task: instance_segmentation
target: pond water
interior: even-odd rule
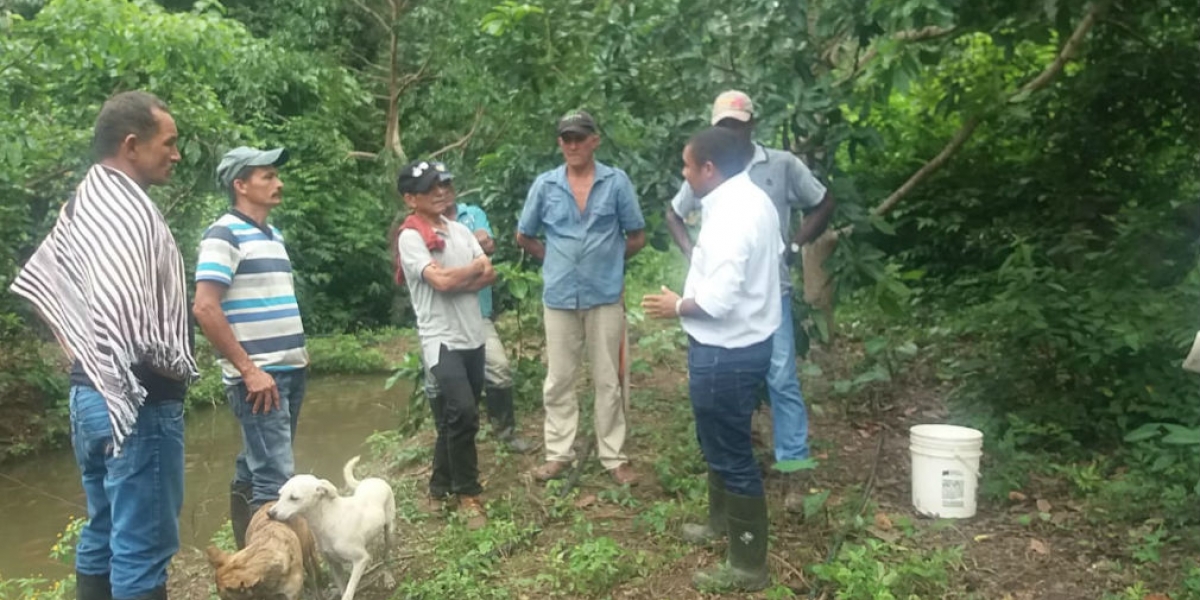
[[[0,547],[0,577],[8,578],[38,575],[64,576],[73,569],[49,559],[49,549],[72,518],[86,515],[86,506],[73,453],[68,447],[0,468]],[[298,427],[295,449],[297,473],[313,473],[341,484],[341,468],[345,461],[365,450],[364,440],[374,432],[395,426],[409,392],[399,386],[384,391],[384,376],[324,376],[310,378]],[[185,497],[180,520],[182,545],[203,548],[228,517],[228,488],[233,472],[233,461],[242,441],[236,421],[226,406],[194,410],[186,416],[185,447]]]

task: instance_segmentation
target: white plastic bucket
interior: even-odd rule
[[[983,434],[978,430],[959,426],[939,424],[925,424],[910,427],[910,438],[912,498],[914,509],[922,515],[940,518],[969,518],[976,514],[976,499]]]

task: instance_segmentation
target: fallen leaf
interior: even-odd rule
[[[920,408],[916,406],[912,406],[904,410],[903,413],[905,417],[910,417],[914,415]]]
[[[1029,547],[1033,551],[1039,554],[1044,555],[1048,555],[1050,551],[1049,547],[1043,542],[1039,540],[1035,539],[1031,539]]]
[[[895,531],[882,530],[877,527],[871,526],[866,528],[866,531],[883,541],[890,544],[896,543],[900,539],[901,534]]]
[[[581,497],[574,503],[575,508],[580,509],[585,508],[591,506],[595,504],[597,500],[597,496],[594,494],[588,494]]]
[[[1051,512],[1052,507],[1051,503],[1047,500],[1043,499],[1038,499],[1036,503],[1039,511],[1042,512],[1047,513]]]
[[[1022,502],[1027,500],[1027,496],[1021,492],[1013,490],[1009,492],[1008,496],[1009,500],[1013,501]]]
[[[874,523],[876,527],[882,530],[889,530],[893,528],[893,524],[888,515],[882,512],[877,512],[874,518]]]
[[[973,540],[978,543],[978,542],[982,542],[992,538],[994,536],[991,534],[980,534],[975,536],[974,536]]]

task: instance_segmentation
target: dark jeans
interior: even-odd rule
[[[113,599],[135,598],[164,585],[167,579],[167,566],[179,547],[178,519],[183,499],[184,469],[183,400],[151,402],[141,407],[132,433],[125,440],[119,456],[113,456],[113,433],[105,399],[94,387],[75,384],[70,391],[70,416],[74,454],[81,471],[89,518],[80,534],[76,554],[76,569],[83,575],[110,575]]]
[[[435,421],[437,433],[433,462],[433,470],[429,485],[430,496],[441,498],[451,494],[473,496],[480,494],[482,490],[478,480],[476,437],[479,427],[478,404],[483,392],[485,355],[484,347],[470,350],[449,350],[443,345],[440,349],[438,362],[430,371],[436,380],[438,393],[429,399]]]
[[[758,392],[765,383],[772,353],[772,339],[768,339],[750,346],[735,349],[706,345],[690,339],[688,354],[689,391],[696,421],[697,436],[704,456],[710,468],[720,476],[728,491],[745,496],[764,496],[760,470],[754,456],[751,440],[751,418],[758,401]]]
[[[305,391],[306,381],[305,368],[270,373],[275,380],[280,399],[280,407],[267,412],[252,413],[253,404],[247,401],[247,390],[244,383],[226,386],[226,394],[232,410],[241,425],[243,446],[235,461],[235,484],[251,484],[253,491],[251,506],[253,511],[270,501],[277,500],[279,489],[294,473],[293,447],[296,429]]]

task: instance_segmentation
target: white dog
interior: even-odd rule
[[[353,470],[359,459],[356,455],[345,464],[343,472],[347,485],[354,494],[348,497],[340,497],[337,490],[329,481],[305,474],[291,477],[280,490],[280,499],[268,513],[272,519],[285,521],[296,515],[302,515],[306,519],[316,538],[318,547],[331,567],[331,572],[342,591],[342,600],[352,600],[357,586],[371,557],[367,546],[382,536],[384,544],[384,556],[387,556],[394,530],[394,494],[388,483],[378,478],[354,479]],[[349,580],[344,586],[342,575],[339,571],[348,562],[352,566]]]

